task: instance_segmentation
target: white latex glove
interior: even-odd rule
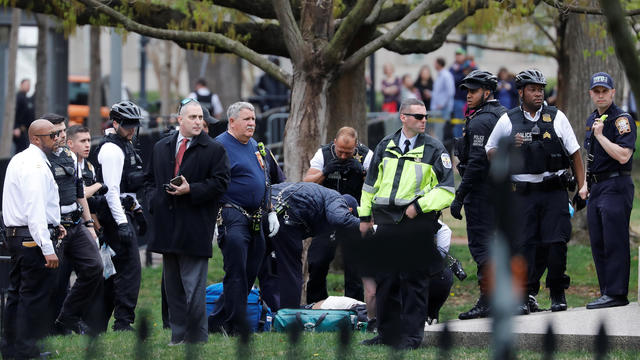
[[[270,212],[268,215],[269,232],[268,237],[272,237],[276,235],[278,231],[280,226],[276,212]]]

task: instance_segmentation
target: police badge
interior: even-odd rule
[[[542,118],[543,122],[551,122],[552,120],[549,114],[546,113],[542,115]]]

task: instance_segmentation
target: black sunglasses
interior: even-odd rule
[[[403,115],[407,116],[411,116],[418,120],[421,120],[429,117],[428,116],[427,114],[419,114],[403,113]]]
[[[49,136],[51,140],[53,140],[58,137],[59,137],[62,131],[63,130],[57,130],[57,131],[49,133],[50,134],[37,134],[34,136]]]
[[[199,104],[199,102],[197,99],[191,98],[184,98],[184,99],[180,101],[180,105],[178,109],[178,114],[179,114],[182,108],[182,107],[191,102],[195,102]]]

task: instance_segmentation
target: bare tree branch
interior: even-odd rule
[[[340,72],[349,70],[358,64],[375,51],[383,47],[395,39],[405,30],[420,17],[432,8],[444,2],[443,0],[424,0],[412,10],[388,32],[383,35],[378,37],[358,50],[347,59],[345,61],[340,70]]]
[[[264,57],[237,41],[228,38],[220,34],[214,33],[159,29],[137,23],[126,16],[103,3],[98,0],[78,0],[87,6],[94,8],[117,21],[124,26],[125,29],[144,35],[160,39],[201,44],[218,47],[224,49],[241,57],[260,68],[282,82],[291,86],[291,75],[287,73],[279,67],[269,61]]]
[[[377,0],[360,0],[343,21],[328,44],[323,51],[325,63],[331,66],[331,64],[337,64],[344,56],[349,45],[368,15],[375,4]]]
[[[302,61],[302,55],[300,49],[304,42],[300,29],[297,24],[292,11],[291,5],[289,0],[273,0],[273,6],[274,8],[281,26],[286,46],[289,51],[291,61],[295,64],[299,65]]]
[[[561,11],[579,13],[587,14],[592,15],[604,15],[601,9],[583,6],[567,4],[561,1],[555,0],[542,0],[548,5],[556,8]],[[640,9],[633,9],[635,10],[623,11],[623,16],[634,16],[640,14]],[[601,5],[602,8],[604,5]]]
[[[556,40],[536,18],[532,18],[534,24],[545,36],[545,37],[552,43],[557,53],[559,49],[559,45]]]
[[[370,14],[365,20],[364,24],[367,25],[372,25],[379,15],[383,5],[386,0],[378,0],[371,12]]]
[[[412,9],[410,5],[405,3],[394,3],[393,5],[382,9],[378,17],[374,20],[373,24],[386,24],[399,21],[403,19]],[[437,5],[429,9],[429,14],[439,13],[448,9],[449,6],[446,2],[442,2]]]
[[[536,49],[530,49],[524,48],[517,46],[511,48],[507,47],[501,47],[491,46],[483,44],[457,40],[453,39],[446,39],[445,42],[449,43],[453,43],[462,45],[466,45],[482,49],[488,50],[519,53],[527,54],[531,54],[550,57],[557,57],[556,52],[552,51],[548,51]],[[395,42],[402,42],[406,40],[404,40],[398,40]],[[414,40],[407,40],[408,41],[416,41]],[[408,47],[409,45],[405,46]]]

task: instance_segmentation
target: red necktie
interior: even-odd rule
[[[187,147],[187,142],[190,140],[186,138],[183,138],[177,153],[176,158],[174,173],[174,176],[177,176],[179,171],[180,166],[185,152]]]

